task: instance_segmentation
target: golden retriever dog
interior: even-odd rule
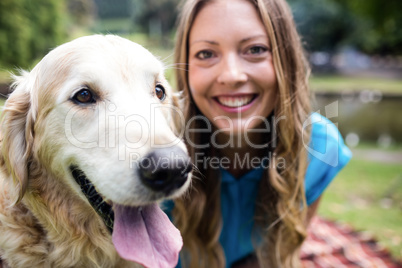
[[[182,242],[179,231],[173,226],[158,205],[160,201],[177,197],[189,187],[192,167],[184,143],[179,139],[173,123],[177,113],[172,107],[174,101],[172,92],[163,75],[163,64],[143,47],[126,39],[110,35],[95,35],[80,38],[55,48],[36,65],[31,72],[23,72],[14,82],[14,90],[10,95],[2,112],[0,167],[0,256],[3,267],[103,267],[175,267]]]

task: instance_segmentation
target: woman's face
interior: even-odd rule
[[[236,134],[257,127],[273,110],[277,93],[277,84],[275,72],[273,66],[269,39],[266,31],[255,8],[250,2],[242,0],[219,0],[208,4],[202,8],[194,20],[189,36],[189,84],[194,101],[202,113],[219,129],[226,133]]]

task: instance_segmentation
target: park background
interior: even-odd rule
[[[402,50],[402,0],[288,0],[293,12],[295,20],[313,70],[310,85],[315,96],[314,110],[326,116],[325,107],[336,105],[337,113],[329,117],[339,128],[354,156],[349,165],[342,171],[324,194],[318,214],[324,217],[348,225],[378,240],[380,245],[389,250],[394,258],[402,260]],[[52,48],[80,36],[96,33],[110,33],[120,35],[143,45],[168,64],[172,63],[176,18],[180,0],[16,0],[0,0],[0,77],[1,107],[7,97],[10,81],[10,72],[17,73],[19,68],[30,69]],[[167,76],[174,87],[173,68],[167,70]]]

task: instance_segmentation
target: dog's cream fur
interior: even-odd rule
[[[162,200],[165,196],[153,192],[142,185],[138,178],[134,178],[131,165],[153,146],[177,143],[185,151],[185,147],[172,130],[171,109],[160,108],[173,102],[171,91],[164,77],[162,64],[144,48],[123,38],[97,35],[78,39],[63,45],[50,52],[30,73],[24,72],[15,82],[15,89],[7,101],[2,114],[0,167],[0,258],[4,267],[135,267],[119,257],[111,241],[111,236],[104,223],[91,206],[72,177],[68,167],[72,164],[78,165],[88,176],[101,194],[109,200],[126,205],[139,205]],[[96,104],[82,105],[71,101],[72,96],[84,85],[92,89],[98,98]],[[154,94],[155,83],[161,83],[167,91],[167,98],[161,102]],[[174,195],[181,195],[189,185],[189,180]]]

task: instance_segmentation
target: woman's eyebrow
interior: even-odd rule
[[[261,35],[257,35],[248,37],[241,40],[240,43],[244,43],[251,40],[256,39],[263,38],[267,40],[267,41],[269,40],[267,36],[262,34]]]
[[[196,43],[203,43],[203,42],[213,45],[219,45],[219,43],[215,41],[207,40],[196,40],[190,43],[190,45],[192,45]]]
[[[247,37],[241,40],[240,43],[244,43],[251,40],[256,39],[262,38],[267,40],[268,42],[268,38],[267,36],[263,34],[260,34],[258,35]],[[207,43],[213,45],[219,45],[219,42],[214,41],[210,40],[199,39],[201,40],[196,40],[190,43],[190,45],[192,45],[196,43]]]

